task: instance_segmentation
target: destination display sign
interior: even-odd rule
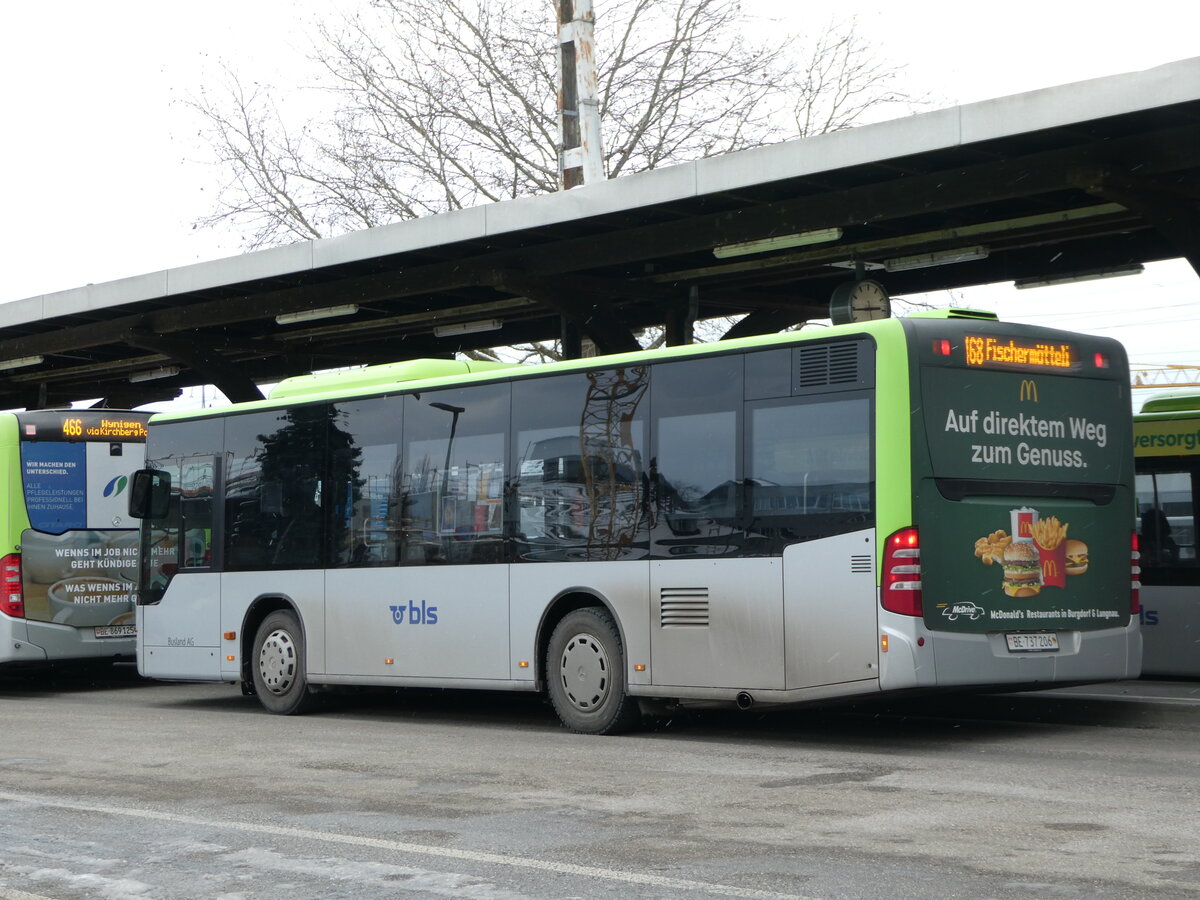
[[[19,436],[22,441],[118,442],[142,442],[146,440],[148,414],[114,411],[71,410],[67,411],[35,411],[18,414]]]
[[[964,338],[965,360],[969,367],[985,367],[996,364],[1009,368],[1018,367],[1071,369],[1078,364],[1078,355],[1074,346],[1065,342],[1032,341],[1001,337],[966,334]]]

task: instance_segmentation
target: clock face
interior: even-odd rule
[[[890,317],[890,298],[884,286],[874,280],[862,280],[839,285],[834,291],[831,301],[831,317],[836,325],[863,322],[886,318]]]

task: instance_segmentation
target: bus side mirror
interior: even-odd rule
[[[132,517],[142,519],[160,519],[166,516],[169,508],[170,490],[170,476],[168,472],[150,469],[141,469],[134,472],[129,500],[129,513]]]

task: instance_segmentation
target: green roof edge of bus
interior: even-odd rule
[[[428,358],[373,365],[345,371],[295,376],[282,380],[268,394],[267,400],[313,396],[349,390],[360,391],[382,386],[454,376],[514,367],[519,364],[496,361],[457,360]]]
[[[1154,398],[1145,402],[1138,415],[1145,414],[1181,412],[1191,412],[1200,411],[1200,394],[1186,394]]]
[[[273,390],[269,398],[238,403],[222,407],[158,412],[149,420],[154,423],[222,416],[234,413],[273,409],[310,401],[314,402],[382,395],[401,390],[409,391],[430,390],[487,381],[502,375],[524,378],[557,372],[586,371],[618,365],[635,365],[642,362],[686,358],[742,349],[797,343],[800,332],[786,332],[701,344],[694,344],[532,365],[501,363],[484,364],[490,367],[480,371],[438,376],[415,380],[397,380],[371,384],[361,387],[346,387],[347,382],[317,388],[316,378],[331,378],[337,375],[315,376],[312,382],[314,389],[312,393],[280,395]],[[897,317],[860,324],[830,327],[804,332],[803,340],[827,339],[858,334],[877,334],[901,328]],[[410,360],[368,368],[403,366],[408,363],[457,362],[444,360]],[[471,366],[479,366],[479,362],[471,361]],[[310,376],[295,376],[300,380]]]
[[[910,313],[905,317],[912,318],[945,319],[952,318],[963,318],[998,321],[997,313],[991,311],[978,309],[958,307],[949,307],[938,309],[921,311]]]

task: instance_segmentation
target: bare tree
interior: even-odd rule
[[[236,224],[245,230],[247,250],[318,237],[558,188],[556,20],[550,0],[366,0],[360,12],[317,28],[313,56],[320,69],[316,87],[329,104],[329,112],[298,125],[290,123],[267,86],[247,90],[235,72],[226,69],[222,88],[201,94],[192,101],[217,160],[228,176],[215,208],[199,225]],[[852,22],[822,26],[806,40],[790,34],[751,40],[738,0],[604,0],[596,12],[605,171],[612,177],[778,141],[850,127],[881,106],[913,101],[892,86],[898,70],[879,62]]]

